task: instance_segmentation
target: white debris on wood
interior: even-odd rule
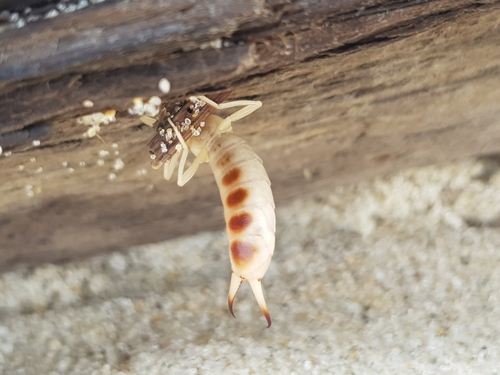
[[[89,126],[87,130],[83,135],[85,137],[91,138],[97,135],[100,131],[100,125],[106,124],[106,125],[112,122],[116,121],[116,110],[108,110],[104,113],[100,112],[97,112],[89,115],[83,116],[77,119],[77,123]]]
[[[125,165],[121,158],[117,158],[119,159],[116,159],[113,166],[114,170],[118,171],[123,169]]]
[[[84,100],[82,103],[83,107],[87,108],[91,108],[95,105],[94,104],[91,100]]]
[[[133,106],[127,110],[130,115],[136,115],[141,116],[145,115],[155,117],[159,112],[159,108],[161,104],[161,98],[157,97],[158,96],[153,96],[145,102],[143,100],[140,96],[133,99]]]
[[[170,92],[171,86],[170,81],[166,78],[162,78],[159,82],[159,88],[161,92],[166,94]]]

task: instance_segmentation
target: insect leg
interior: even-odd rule
[[[169,180],[173,174],[175,168],[178,164],[180,153],[175,153],[171,159],[167,162],[164,165],[164,179]]]
[[[194,175],[198,169],[199,165],[205,162],[208,162],[208,155],[207,151],[204,147],[189,167],[179,178],[178,183],[179,186],[182,186],[190,180]],[[178,170],[181,171],[181,169]]]
[[[208,154],[206,149],[202,149],[193,162],[185,172],[184,170],[186,162],[189,152],[189,148],[187,145],[180,132],[172,121],[168,119],[176,134],[182,147],[182,156],[181,154],[178,170],[178,180],[177,182],[179,186],[184,186],[194,175],[198,169],[199,165],[205,162],[208,162]],[[176,160],[172,159],[168,166],[165,165],[164,175],[167,180],[171,177],[179,156],[174,159]]]
[[[151,127],[156,123],[157,119],[155,117],[147,116],[145,115],[140,117],[141,122],[142,122],[146,125]]]
[[[170,118],[168,118],[168,121],[174,130],[176,134],[182,148],[182,153],[178,169],[178,182],[177,182],[179,186],[183,186],[183,185],[190,180],[183,181],[182,176],[184,172],[184,168],[189,153],[189,149],[182,135]],[[171,175],[175,167],[175,163],[172,163],[172,167],[168,166],[173,170],[164,171],[164,175],[170,174]]]
[[[218,104],[209,99],[204,96],[199,96],[198,99],[203,101],[217,109],[225,109],[235,107],[243,106],[244,108],[240,109],[224,119],[219,126],[218,129],[221,132],[225,132],[229,130],[231,126],[231,123],[240,119],[247,116],[262,106],[262,103],[259,101],[252,101],[246,100],[236,101]]]

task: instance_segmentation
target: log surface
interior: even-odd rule
[[[272,181],[278,206],[292,197],[358,181],[404,168],[500,152],[500,35],[498,31],[500,1],[421,1],[359,0],[328,2],[309,0],[291,2],[278,0],[258,1],[176,1],[146,0],[138,2],[109,1],[69,14],[0,32],[0,147],[0,268],[66,260],[205,230],[223,228],[222,208],[213,177],[207,165],[183,188],[162,179],[162,172],[151,170],[147,144],[155,132],[127,113],[134,97],[161,96],[166,101],[192,94],[233,90],[229,99],[258,99],[264,103],[263,108],[232,126],[261,155]],[[100,134],[106,143],[82,135],[88,128],[76,121],[79,116],[115,108],[117,121],[101,127]],[[158,90],[159,79],[168,78],[173,89],[164,95]],[[91,100],[95,105],[90,110],[82,105],[84,100]],[[41,140],[40,147],[34,147],[32,141]]]

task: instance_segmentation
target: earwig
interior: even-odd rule
[[[203,96],[189,98],[194,103],[201,102],[217,109],[224,109],[241,106],[245,107],[223,119],[215,115],[210,115],[203,124],[203,129],[188,140],[184,140],[178,127],[168,118],[170,124],[179,142],[177,153],[165,163],[164,175],[167,180],[171,177],[178,163],[178,185],[183,186],[194,176],[200,164],[208,161],[214,174],[223,203],[232,272],[228,297],[228,307],[234,318],[233,303],[236,295],[243,281],[247,280],[270,328],[271,319],[263,294],[261,281],[270,264],[275,244],[275,207],[269,179],[261,160],[247,143],[240,137],[232,133],[232,123],[252,113],[263,105],[260,101],[238,101],[219,104]],[[190,150],[196,157],[192,164],[184,171],[187,158]]]

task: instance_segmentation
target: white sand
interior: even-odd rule
[[[135,248],[124,254],[113,254],[62,266],[50,266],[2,274],[0,281],[0,374],[7,374],[306,374],[500,374],[500,170],[492,163],[469,161],[459,164],[408,171],[395,176],[352,187],[339,188],[311,199],[296,200],[291,206],[278,209],[277,246],[273,263],[263,282],[274,325],[269,330],[246,284],[235,301],[236,320],[228,312],[226,302],[230,271],[225,237],[222,232],[204,233],[174,241]]]

